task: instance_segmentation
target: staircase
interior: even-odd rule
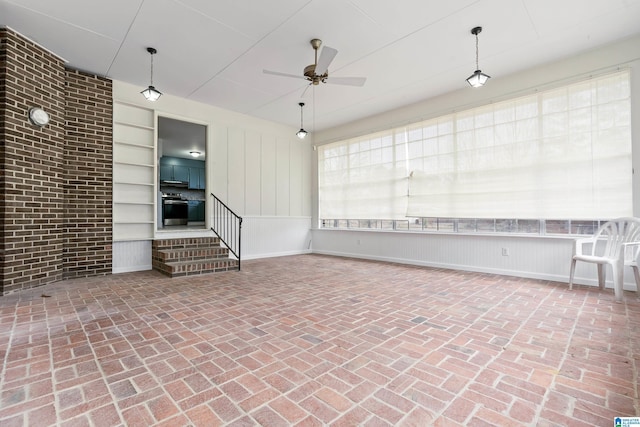
[[[216,237],[196,237],[192,238],[161,239],[152,241],[152,265],[153,269],[171,277],[177,277],[191,275],[195,275],[239,269],[238,260],[229,258],[229,250],[220,245],[220,239]]]

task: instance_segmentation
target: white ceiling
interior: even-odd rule
[[[339,51],[329,70],[331,76],[363,76],[368,78],[364,87],[321,85],[307,91],[304,127],[309,131],[325,129],[465,87],[465,78],[475,70],[475,38],[469,31],[476,26],[484,27],[479,37],[480,68],[495,79],[528,67],[578,53],[640,32],[640,0],[270,0],[0,0],[0,22],[66,59],[70,67],[138,85],[141,90],[149,84],[150,59],[146,49],[149,45],[159,50],[154,59],[154,85],[162,92],[202,102],[297,128],[300,124],[300,97],[306,86],[305,80],[264,74],[263,69],[302,75],[303,67],[313,63],[314,53],[308,41],[317,38]]]

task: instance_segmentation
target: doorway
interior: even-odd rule
[[[206,125],[160,116],[158,120],[158,186],[159,190],[157,229],[165,231],[198,230],[206,228],[206,139],[207,129]]]

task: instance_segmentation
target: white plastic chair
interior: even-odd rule
[[[637,289],[640,289],[640,273],[638,269],[638,256],[640,252],[640,218],[619,218],[607,222],[600,227],[592,237],[576,239],[574,243],[574,247],[570,271],[569,287],[571,291],[577,261],[596,263],[598,267],[598,282],[600,289],[604,289],[606,274],[606,264],[610,265],[612,269],[615,300],[620,303],[623,298],[623,270],[625,265],[633,268]],[[586,252],[584,246],[588,246]]]

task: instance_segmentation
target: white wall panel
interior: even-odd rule
[[[290,193],[291,181],[290,148],[290,143],[289,139],[277,138],[276,151],[277,155],[276,164],[277,169],[276,174],[277,185],[276,190],[276,211],[278,216],[290,216]]]
[[[227,128],[217,124],[212,124],[208,127],[209,131],[206,164],[208,169],[207,178],[207,189],[223,200],[227,200],[228,196],[228,143]],[[208,199],[210,197],[207,193]]]
[[[246,210],[245,207],[245,153],[244,130],[235,128],[228,128],[228,198],[227,205],[233,210],[240,215],[244,215]]]
[[[149,239],[144,241],[135,241],[113,242],[113,258],[112,269],[113,273],[118,273],[149,270],[152,268],[151,263],[152,244]]]
[[[313,171],[317,169],[317,165],[312,165],[308,163],[307,159],[313,159],[312,153],[311,144],[307,143],[302,147],[301,160],[302,158],[301,165],[302,169],[301,173],[302,191],[302,198],[301,202],[302,206],[302,216],[312,216],[312,194],[314,194]]]
[[[244,259],[260,258],[298,254],[310,252],[310,217],[279,217],[249,216],[244,218],[242,228],[242,255]]]
[[[254,131],[247,131],[245,135],[245,215],[261,215],[261,145],[260,134]]]
[[[304,142],[298,141],[298,144],[295,141],[290,144],[290,176],[289,199],[290,202],[289,211],[290,216],[299,216],[303,215],[303,191],[302,187],[304,183],[303,179],[302,156]]]
[[[277,186],[276,169],[276,138],[269,135],[262,136],[261,161],[261,214],[267,216],[272,216],[276,215],[276,190]]]

